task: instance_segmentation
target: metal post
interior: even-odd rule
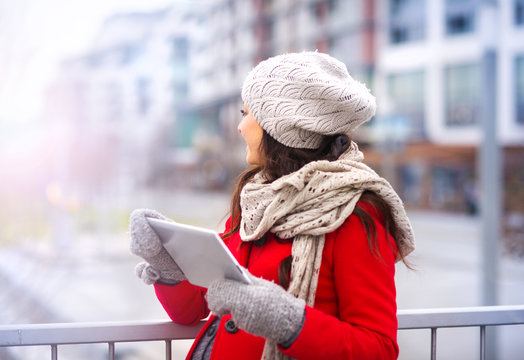
[[[500,193],[501,184],[499,147],[497,141],[495,105],[496,81],[496,51],[486,51],[482,59],[481,74],[484,84],[481,89],[484,95],[481,107],[483,135],[483,139],[480,148],[480,172],[482,195],[482,242],[483,246],[482,259],[483,272],[482,291],[483,305],[497,305],[498,253],[498,242],[500,235],[501,198]]]
[[[167,360],[171,360],[172,358],[172,341],[170,340],[165,340],[165,359]]]
[[[498,301],[499,255],[499,240],[501,232],[500,226],[502,202],[501,195],[501,170],[500,151],[497,136],[497,117],[496,106],[497,84],[497,36],[499,11],[497,0],[482,0],[479,14],[481,26],[481,33],[484,43],[484,51],[481,61],[480,71],[481,83],[481,95],[480,114],[482,134],[479,150],[480,170],[481,200],[482,272],[482,305],[497,305]],[[486,328],[486,357],[490,359],[496,359],[496,336],[494,327]]]
[[[436,360],[436,353],[437,343],[436,345],[437,339],[437,328],[431,328],[431,360]]]
[[[57,360],[58,358],[58,346],[55,344],[51,344],[51,359],[53,360]]]
[[[485,343],[486,337],[486,326],[481,326],[480,329],[480,360],[485,360],[486,353],[486,341]]]
[[[113,342],[108,342],[108,354],[109,360],[115,360],[115,343]]]

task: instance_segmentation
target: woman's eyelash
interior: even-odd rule
[[[240,112],[242,115],[242,116],[246,116],[247,114],[247,112],[245,110],[241,109]]]

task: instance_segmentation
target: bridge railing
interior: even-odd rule
[[[107,343],[108,360],[115,360],[115,344],[127,342],[159,341],[165,343],[165,360],[172,360],[172,341],[187,339],[193,339],[203,325],[203,321],[195,326],[188,327],[165,321],[145,322],[108,322],[86,323],[69,323],[14,325],[0,325],[0,347],[41,346],[49,346],[52,360],[58,360],[58,349],[61,345]],[[402,310],[398,311],[399,331],[411,329],[431,329],[431,360],[436,359],[437,339],[437,332],[438,328],[463,327],[478,327],[480,340],[480,359],[484,360],[486,356],[486,328],[491,326],[524,324],[524,304],[514,306],[503,306],[433,309],[409,310]]]

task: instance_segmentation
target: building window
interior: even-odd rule
[[[149,111],[151,104],[151,79],[143,77],[140,77],[135,81],[137,100],[138,110],[139,114],[143,116]]]
[[[390,0],[389,17],[389,39],[391,44],[399,44],[412,41],[423,40],[425,36],[425,1],[421,0]]]
[[[356,0],[334,0],[329,2],[329,17],[328,21],[331,28],[336,29],[347,28],[352,26],[356,26],[363,20],[358,1]]]
[[[143,48],[139,46],[126,46],[122,48],[121,53],[121,62],[123,65],[132,63],[143,51]]]
[[[444,164],[437,164],[432,167],[432,180],[431,204],[433,208],[455,211],[466,210],[470,212],[474,212],[476,207],[476,201],[475,197],[471,197],[467,188],[471,186],[469,178],[470,169],[463,165],[460,168]]]
[[[394,116],[403,118],[404,125],[409,126],[409,138],[412,140],[421,140],[425,138],[424,124],[425,114],[424,108],[425,108],[424,71],[416,71],[407,73],[393,74],[388,77],[388,94],[392,104],[392,112]]]
[[[361,36],[359,33],[347,32],[339,35],[330,39],[329,49],[329,53],[335,57],[343,62],[355,72],[355,68],[362,63],[362,52],[352,50],[361,47]]]
[[[478,123],[480,96],[480,68],[478,64],[467,64],[465,65],[455,65],[448,67],[445,71],[445,77],[446,125],[451,126],[455,126],[470,125]]]
[[[514,8],[515,12],[514,17],[516,26],[517,25],[523,25],[524,23],[524,0],[515,0],[515,4]]]
[[[274,6],[273,1],[274,0],[262,0],[262,9],[264,14],[271,14],[272,11]]]
[[[475,10],[476,0],[446,0],[446,14],[445,12],[446,32],[449,35],[454,35],[468,33],[474,30]]]
[[[173,46],[173,56],[176,58],[186,59],[188,57],[189,49],[189,43],[187,38],[185,37],[174,37],[172,42]]]
[[[515,65],[516,95],[515,100],[516,106],[516,122],[519,124],[524,125],[524,55],[516,58]]]
[[[421,205],[423,198],[422,191],[424,187],[423,183],[424,179],[425,166],[417,163],[409,163],[401,167],[401,171],[402,197],[403,201],[407,204]]]
[[[255,60],[256,64],[260,61],[264,60],[268,57],[274,55],[274,49],[273,42],[276,38],[274,35],[274,31],[275,19],[264,18],[254,24],[254,33],[257,44],[258,49],[258,53]]]
[[[107,122],[117,122],[123,120],[123,97],[122,99],[123,92],[122,85],[117,82],[110,82],[106,84],[106,98],[105,96],[106,106],[105,108],[106,112],[106,118]]]

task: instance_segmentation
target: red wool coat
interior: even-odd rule
[[[370,251],[365,229],[358,217],[352,215],[335,231],[326,235],[314,307],[307,307],[304,325],[296,341],[287,349],[280,349],[283,353],[293,358],[307,360],[330,359],[386,360],[398,358],[396,304],[396,290],[394,281],[396,248],[386,241],[378,213],[368,205],[359,202],[359,206],[370,212],[376,224],[379,250],[382,258],[378,258]],[[282,260],[291,254],[291,243],[278,243],[272,235],[261,248],[248,243],[242,244],[239,233],[227,239],[227,245],[241,264],[249,269],[252,274],[278,283],[278,267]],[[194,324],[209,314],[205,298],[205,289],[194,286],[185,281],[175,286],[156,284],[155,289],[157,297],[172,320],[181,324]],[[231,332],[226,329],[226,323],[230,318],[229,314],[221,319],[213,347],[211,359],[260,360],[265,340],[242,331]],[[190,359],[193,348],[214,318],[213,314],[196,339],[186,359]]]

